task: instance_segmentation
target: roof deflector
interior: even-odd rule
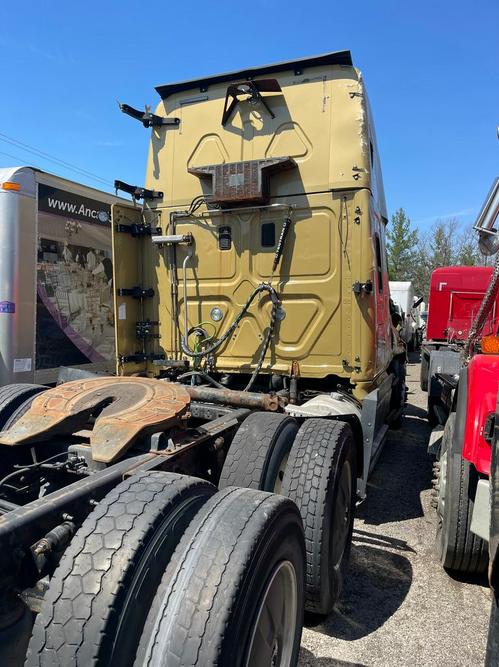
[[[353,66],[350,50],[333,52],[317,56],[304,58],[276,63],[268,65],[251,68],[209,76],[202,78],[190,80],[169,84],[157,86],[156,89],[163,100],[175,93],[198,88],[204,93],[211,84],[237,80],[252,79],[258,76],[289,70],[294,70],[297,75],[301,74],[305,68],[327,65],[336,65]]]

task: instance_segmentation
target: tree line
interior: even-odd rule
[[[436,268],[453,265],[482,266],[487,263],[487,258],[480,253],[478,246],[478,236],[471,226],[463,227],[456,218],[438,219],[428,231],[423,233],[413,227],[404,209],[400,208],[392,217],[391,222],[387,229],[387,247],[389,280],[409,280],[413,283],[416,296],[422,296],[427,302],[431,272]]]

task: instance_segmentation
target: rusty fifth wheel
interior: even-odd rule
[[[33,401],[27,413],[17,421],[9,431],[0,434],[0,443],[7,445],[29,444],[38,440],[48,440],[51,436],[70,434],[83,428],[94,413],[98,414],[90,438],[93,459],[102,462],[110,462],[120,454],[141,434],[147,431],[165,429],[175,424],[186,411],[191,398],[185,388],[179,385],[143,378],[128,377],[122,378],[105,377],[69,382],[44,392]]]

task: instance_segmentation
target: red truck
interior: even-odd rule
[[[499,384],[499,340],[497,318],[499,314],[499,255],[496,255],[495,267],[451,267],[434,270],[431,281],[426,339],[422,348],[422,366],[421,384],[428,389],[428,417],[434,428],[430,437],[429,452],[435,456],[433,504],[437,511],[438,521],[436,544],[441,563],[447,569],[468,574],[484,573],[487,567],[490,524],[490,488],[491,450],[494,437],[496,406]],[[479,232],[481,249],[487,254],[496,254],[498,249],[495,225],[499,212],[499,180],[495,181],[474,228]]]
[[[430,358],[431,352],[442,350],[460,351],[468,336],[469,330],[491,279],[493,271],[493,267],[459,266],[436,268],[431,275],[428,304],[428,312],[425,335],[421,350],[421,360],[420,383],[423,390],[428,392],[428,379]],[[486,330],[489,334],[499,315],[499,297],[498,297],[488,318]]]

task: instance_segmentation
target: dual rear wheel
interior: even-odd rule
[[[299,509],[304,527],[306,546],[306,579],[305,610],[326,616],[332,611],[340,593],[350,551],[356,495],[357,468],[355,443],[350,425],[340,421],[316,418],[306,419],[300,428],[295,420],[287,415],[253,413],[245,421],[236,435],[228,453],[220,479],[221,488],[227,484],[273,490],[291,499]]]
[[[123,667],[135,665],[258,667],[291,667],[297,663],[302,627],[305,549],[302,522],[297,506],[284,497],[255,490],[230,487],[219,493],[213,485],[198,479],[165,472],[143,472],[120,483],[94,509],[76,533],[57,567],[34,626],[26,657],[26,666],[94,665]]]
[[[350,549],[355,498],[356,458],[352,430],[346,423],[322,419],[307,419],[301,427],[289,416],[254,413],[241,427],[229,452],[220,482],[221,490],[202,480],[166,472],[145,472],[134,475],[115,487],[93,510],[76,533],[56,569],[33,629],[26,660],[26,666],[63,664],[116,666],[169,665],[192,665],[250,667],[291,667],[297,663],[302,627],[303,608],[321,614],[329,614],[337,600]]]

